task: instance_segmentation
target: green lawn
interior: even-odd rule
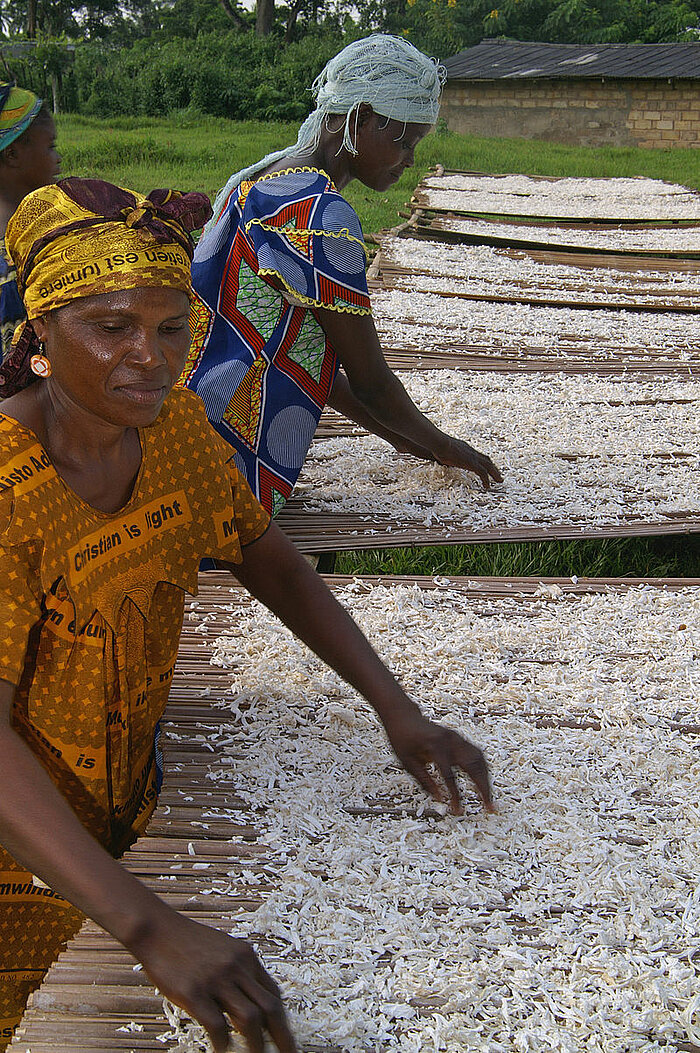
[[[213,196],[232,172],[255,161],[267,152],[295,142],[297,126],[283,123],[237,122],[207,117],[196,119],[118,118],[111,120],[65,115],[58,117],[59,148],[63,158],[63,174],[99,177],[142,191],[163,186],[200,190]],[[649,176],[700,188],[700,151],[688,149],[648,150],[625,148],[577,148],[528,140],[477,139],[439,130],[418,145],[415,168],[406,172],[395,186],[380,195],[356,183],[344,191],[360,216],[366,234],[397,224],[399,213],[415,186],[433,164],[440,163],[446,167],[484,171],[571,176]]]
[[[273,150],[295,142],[297,125],[256,122],[234,122],[216,118],[144,119],[120,118],[106,121],[64,114],[58,118],[59,148],[63,158],[63,174],[99,177],[143,192],[159,186],[201,190],[213,196],[231,173]],[[440,163],[449,168],[562,176],[650,176],[700,189],[700,152],[688,149],[646,150],[627,148],[579,148],[528,140],[477,139],[439,130],[418,145],[416,164],[393,188],[379,195],[356,183],[344,192],[359,214],[366,235],[395,224],[415,185],[433,164]],[[553,576],[700,576],[700,538],[692,537],[483,545],[346,553],[338,558],[337,570],[346,573],[435,573]]]

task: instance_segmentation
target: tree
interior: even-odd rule
[[[151,31],[160,18],[160,4],[151,0],[86,0],[78,6],[71,0],[0,0],[0,23],[4,32],[9,36],[25,36],[30,39],[66,37],[83,40],[112,38],[114,42],[122,42],[125,37]]]
[[[419,47],[442,58],[475,44],[485,37],[506,37],[517,40],[559,43],[658,43],[698,39],[700,22],[700,0],[404,0],[373,0],[372,13],[381,28],[406,36]]]
[[[256,5],[256,19],[255,30],[257,35],[263,37],[269,35],[272,30],[274,22],[275,4],[275,0],[257,0]]]

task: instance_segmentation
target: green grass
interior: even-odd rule
[[[117,118],[108,120],[65,114],[58,118],[59,149],[63,157],[63,174],[99,177],[142,191],[162,186],[199,190],[213,196],[233,171],[252,163],[269,151],[293,143],[296,137],[296,124],[256,122],[236,122],[210,117],[194,117],[186,112],[172,118]],[[479,139],[439,130],[418,145],[415,167],[404,174],[398,184],[380,195],[354,182],[344,191],[360,216],[366,234],[398,224],[398,216],[418,182],[432,165],[483,171],[569,176],[622,176],[645,175],[700,188],[699,151],[688,149],[648,150],[625,148],[579,148],[529,140]]]
[[[122,118],[107,120],[64,114],[58,118],[58,142],[62,160],[62,174],[101,178],[142,192],[161,187],[202,191],[213,197],[234,171],[251,163],[269,151],[293,142],[296,137],[296,126],[282,123],[236,122],[208,117],[194,118],[184,115],[176,119]]]
[[[637,538],[572,541],[549,541],[505,544],[488,544],[378,550],[338,553],[334,569],[339,574],[455,574],[473,576],[596,577],[700,577],[700,536],[656,538]]]
[[[58,118],[59,149],[63,157],[63,174],[98,177],[144,192],[158,186],[203,191],[213,197],[232,172],[295,140],[298,126],[284,123],[240,122],[191,115],[185,112],[167,119],[135,118],[98,119],[66,114]],[[568,541],[427,548],[344,553],[338,559],[336,569],[343,573],[387,573],[609,577],[700,577],[700,539],[695,536],[574,542]],[[558,176],[607,177],[644,175],[700,189],[699,152],[688,149],[579,148],[537,141],[473,138],[440,130],[418,145],[415,168],[405,173],[395,186],[380,195],[354,183],[344,192],[359,215],[366,235],[395,225],[414,188],[431,166],[439,163],[448,168]]]

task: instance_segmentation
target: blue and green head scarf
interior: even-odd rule
[[[26,130],[40,111],[43,101],[31,91],[17,87],[14,83],[0,83],[0,151],[6,148]]]

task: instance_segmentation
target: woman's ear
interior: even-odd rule
[[[374,116],[375,112],[370,104],[364,102],[359,105],[357,112],[357,127],[361,127],[366,124]]]
[[[41,343],[45,342],[48,332],[48,328],[46,320],[44,316],[33,319],[30,323],[38,339]]]
[[[18,145],[14,142],[7,146],[4,150],[0,152],[0,164],[7,166],[9,168],[17,168],[21,166],[21,162]]]

